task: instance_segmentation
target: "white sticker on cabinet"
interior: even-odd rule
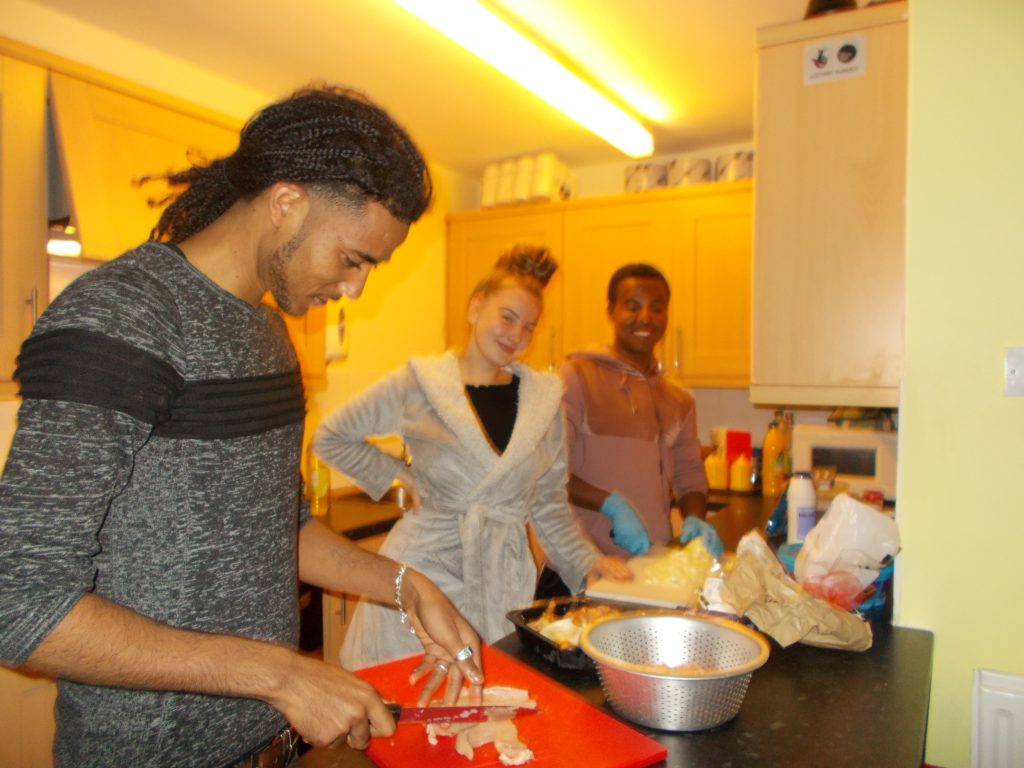
[[[838,38],[811,43],[805,46],[804,65],[804,84],[810,85],[864,75],[866,70],[866,60],[867,56],[866,39],[862,34],[850,37]]]

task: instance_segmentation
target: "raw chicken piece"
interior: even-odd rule
[[[487,686],[482,689],[482,704],[499,706],[503,705],[534,709],[536,708],[536,702],[530,698],[528,690],[504,686]],[[458,704],[469,704],[468,692],[464,690],[458,700]]]
[[[474,749],[493,742],[503,765],[522,765],[533,759],[533,752],[518,739],[518,731],[512,718],[504,718],[473,723],[459,723],[447,725],[428,724],[426,728],[428,742],[432,745],[437,745],[439,736],[455,737],[455,750],[471,761],[474,755]],[[483,703],[487,705],[513,705],[519,707],[535,708],[536,704],[525,690],[501,686],[483,688]],[[469,704],[465,691],[460,697],[459,703]]]

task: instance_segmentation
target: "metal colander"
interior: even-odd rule
[[[715,617],[667,611],[650,612],[638,611],[597,621],[584,630],[580,643],[582,649],[595,662],[609,705],[624,718],[652,728],[675,731],[697,731],[712,728],[733,718],[739,711],[752,673],[767,661],[770,646],[763,636],[737,622]]]

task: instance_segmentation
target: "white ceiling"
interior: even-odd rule
[[[87,0],[34,0],[39,4],[206,68],[274,99],[315,78],[359,87],[392,112],[407,128],[431,160],[475,176],[490,161],[553,149],[573,167],[623,161],[626,157],[388,0],[228,0]],[[754,54],[757,27],[801,19],[807,0],[503,0],[504,10],[543,35],[547,42],[615,93],[641,89],[661,103],[665,114],[647,119],[655,138],[655,155],[668,155],[751,140],[753,132]]]

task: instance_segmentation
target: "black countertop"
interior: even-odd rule
[[[683,733],[657,731],[631,724],[669,749],[667,759],[658,765],[735,768],[750,766],[893,768],[920,768],[923,759],[932,665],[933,637],[930,632],[882,625],[876,628],[873,648],[863,653],[826,650],[797,644],[784,650],[773,642],[767,665],[754,673],[739,714],[732,721],[707,732]],[[615,715],[606,705],[596,673],[567,670],[555,667],[521,645],[515,634],[499,640],[495,647],[551,676],[602,709]],[[336,750],[314,749],[298,760],[299,768],[355,768],[374,765],[365,755],[342,747]]]

